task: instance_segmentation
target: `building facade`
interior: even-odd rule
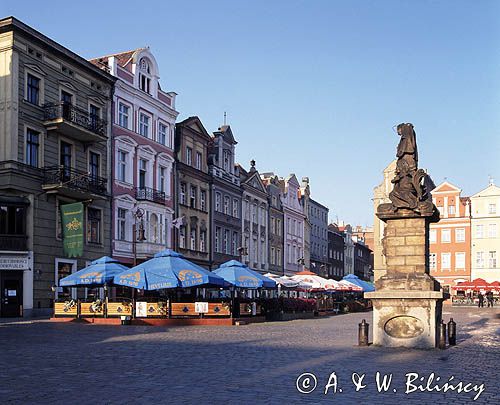
[[[285,179],[281,179],[280,183],[282,188],[283,202],[283,208],[285,227],[284,241],[285,253],[284,269],[286,274],[293,274],[304,269],[306,265],[304,255],[304,245],[305,217],[300,199],[300,185],[295,175],[291,174]]]
[[[440,282],[445,291],[459,282],[470,280],[471,268],[471,235],[470,202],[469,198],[460,196],[462,190],[446,181],[437,186],[431,193],[433,202],[440,212],[440,222],[430,224],[429,239],[429,262],[430,274]]]
[[[352,226],[348,224],[346,225],[343,224],[339,226],[339,231],[341,231],[343,235],[344,239],[344,276],[350,274],[354,274],[354,242],[352,234]]]
[[[235,147],[237,143],[232,133],[230,126],[224,124],[218,131],[214,132],[209,152],[209,172],[211,176],[211,225],[212,267],[216,268],[226,261],[240,259],[239,249],[241,245],[241,206],[242,192],[238,168],[235,165]]]
[[[341,232],[336,224],[330,224],[328,227],[328,249],[329,269],[329,273],[328,278],[336,280],[341,280],[344,275],[344,256],[345,250],[344,237],[342,232]]]
[[[363,280],[370,281],[372,272],[371,257],[372,250],[361,240],[354,241],[354,274],[359,278]],[[354,239],[358,239],[355,236]]]
[[[238,165],[242,189],[242,259],[244,263],[252,269],[259,272],[264,273],[269,272],[269,263],[268,259],[269,255],[268,214],[268,195],[265,187],[255,166],[255,161],[252,159],[250,170],[246,171],[242,167]]]
[[[300,202],[302,207],[302,211],[304,216],[303,229],[302,236],[303,234],[303,253],[302,255],[305,269],[311,269],[312,265],[311,260],[311,231],[312,227],[310,217],[309,219],[311,192],[310,194],[309,177],[303,177],[299,191],[300,198]]]
[[[282,197],[279,178],[273,173],[265,173],[260,176],[267,190],[269,208],[268,212],[269,236],[269,271],[280,276],[284,274],[283,260],[284,256],[284,219],[282,201]]]
[[[308,214],[311,230],[310,239],[311,263],[310,270],[321,275],[327,275],[331,273],[328,253],[328,215],[329,209],[325,206],[310,198]]]
[[[113,200],[112,215],[112,256],[125,264],[131,264],[146,260],[165,248],[172,248],[172,223],[174,211],[173,190],[175,121],[178,113],[175,109],[175,93],[162,91],[159,81],[159,70],[155,57],[147,47],[93,59],[91,62],[112,74],[117,80],[113,97],[114,117],[112,129],[113,136],[112,145]]]
[[[0,171],[0,279],[1,287],[0,316],[24,316],[50,313],[54,300],[76,298],[76,289],[58,287],[59,280],[85,266],[90,261],[110,253],[110,182],[109,150],[111,135],[111,97],[115,79],[89,62],[16,19],[10,17],[0,20]],[[83,251],[69,258],[64,251],[60,210],[62,206],[71,203],[81,203],[83,208],[83,224],[77,218],[74,226],[82,231]]]
[[[211,179],[208,168],[208,150],[213,140],[204,127],[199,118],[195,116],[186,119],[176,124],[175,142],[176,160],[176,195],[175,248],[189,260],[206,268],[211,268],[210,213],[211,208],[210,189]]]
[[[471,226],[472,228],[471,260],[472,258],[471,279],[482,278],[487,282],[500,281],[500,275],[499,255],[500,247],[500,188],[491,181],[489,186],[470,197],[472,210]]]

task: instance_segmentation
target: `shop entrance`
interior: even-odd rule
[[[1,308],[0,315],[2,317],[23,317],[23,298],[22,294],[23,290],[23,271],[4,271],[0,273],[1,285],[1,292],[0,297],[1,301],[0,308]]]

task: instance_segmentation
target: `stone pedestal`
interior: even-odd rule
[[[366,293],[365,297],[371,299],[373,303],[373,330],[374,335],[373,344],[392,347],[401,347],[432,348],[437,347],[439,331],[438,327],[441,322],[443,294],[437,281],[429,275],[428,252],[429,248],[428,243],[429,223],[439,221],[438,214],[421,215],[409,210],[398,210],[397,213],[379,210],[378,216],[386,223],[383,242],[383,253],[386,258],[387,272],[375,282],[376,292]]]

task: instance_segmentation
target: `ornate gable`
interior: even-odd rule
[[[245,183],[253,188],[258,190],[264,193],[266,193],[266,189],[257,171],[255,171],[246,181]]]
[[[444,181],[444,182],[440,184],[431,191],[431,194],[442,193],[460,193],[461,189],[446,181]]]

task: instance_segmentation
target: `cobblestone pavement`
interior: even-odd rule
[[[500,312],[497,308],[445,308],[444,320],[452,316],[458,323],[458,346],[445,350],[413,350],[355,346],[357,337],[357,324],[365,317],[371,324],[371,313],[359,313],[318,319],[228,327],[169,327],[107,326],[38,322],[0,323],[0,403],[75,404],[189,403],[212,404],[224,402],[244,404],[311,403],[329,402],[347,404],[413,404],[444,403],[463,404],[472,403],[476,392],[405,392],[405,374],[413,372],[426,379],[433,371],[444,383],[454,376],[452,383],[484,383],[485,389],[475,403],[499,404]],[[297,377],[305,372],[315,373],[318,387],[311,394],[300,394],[296,388]],[[374,374],[378,371],[384,374],[393,374],[392,384],[387,392],[377,393]],[[363,381],[366,387],[356,392],[350,376],[355,372],[366,375]],[[333,371],[337,377],[337,394],[332,389],[324,396],[325,384]]]

